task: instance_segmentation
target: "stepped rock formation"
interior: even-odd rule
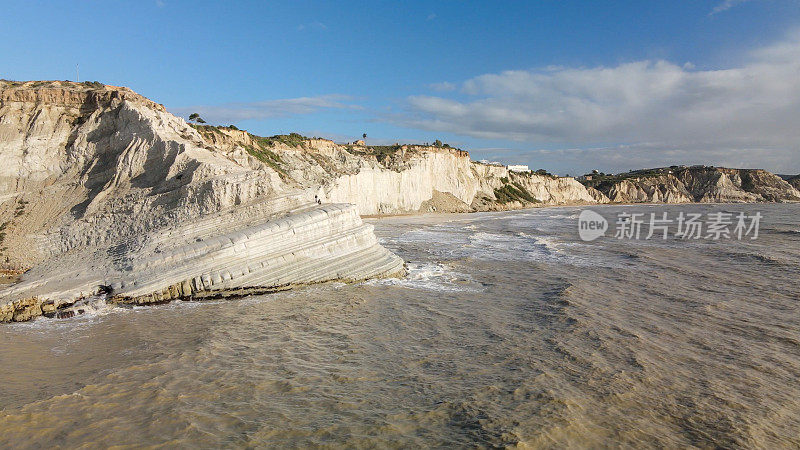
[[[29,269],[17,284],[0,291],[0,321],[24,321],[40,315],[68,315],[87,307],[84,303],[106,297],[109,302],[142,304],[176,299],[262,292],[308,283],[403,275],[403,261],[378,244],[370,226],[363,223],[354,205],[315,203],[311,192],[240,147],[212,146],[200,133],[157,104],[125,88],[64,82],[0,82],[0,223],[2,227],[2,262],[7,269]]]

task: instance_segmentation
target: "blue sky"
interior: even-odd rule
[[[75,65],[79,63],[81,79],[127,86],[185,116],[197,110],[211,123],[236,125],[263,136],[293,131],[345,141],[367,133],[371,143],[426,142],[438,138],[471,151],[473,159],[492,159],[573,174],[596,168],[609,171],[682,163],[759,167],[783,173],[800,173],[800,0],[618,1],[562,1],[492,2],[448,1],[231,2],[144,0],[139,1],[3,2],[0,18],[0,79],[75,79]]]

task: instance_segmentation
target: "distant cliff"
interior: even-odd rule
[[[800,193],[795,186],[776,175],[761,169],[736,169],[702,166],[685,167],[680,165],[667,168],[649,169],[614,175],[595,174],[582,182],[588,187],[594,188],[603,193],[611,202],[628,203],[646,202],[661,203],[717,202],[724,203],[753,202],[781,202],[800,201]]]
[[[529,172],[513,172],[502,166],[472,162],[467,152],[443,146],[397,145],[387,146],[345,145],[322,139],[293,135],[264,138],[226,127],[195,126],[209,144],[232,151],[241,147],[266,161],[282,173],[283,180],[310,192],[325,202],[342,202],[355,204],[362,215],[376,215],[427,212],[452,212],[493,211],[552,205],[568,205],[602,203],[773,202],[800,201],[800,192],[789,182],[762,169],[732,169],[701,166],[648,169],[613,175],[595,174],[590,181]]]

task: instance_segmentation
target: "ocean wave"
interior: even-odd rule
[[[483,232],[478,232],[469,236],[471,250],[467,256],[480,259],[497,260],[507,260],[540,261],[569,256],[563,252],[563,244],[552,237],[540,236],[534,236],[521,232],[510,234],[502,234]]]
[[[381,279],[365,281],[363,284],[368,285],[376,285],[393,286],[444,292],[479,292],[483,290],[480,286],[480,284],[476,282],[468,275],[457,272],[445,264],[437,263],[407,263],[408,272],[405,278],[397,279]]]
[[[762,232],[771,232],[776,234],[794,237],[800,235],[800,229],[796,229],[768,228],[764,228]]]
[[[796,267],[797,262],[788,260],[775,255],[771,255],[763,252],[752,251],[754,252],[746,251],[726,251],[722,254],[736,261],[746,262],[751,261],[772,265]]]
[[[73,305],[60,311],[62,313],[72,314],[67,318],[63,318],[39,316],[30,321],[8,324],[9,327],[28,329],[34,331],[51,332],[53,328],[80,329],[93,324],[103,317],[107,315],[126,311],[126,308],[122,308],[106,303],[106,299],[104,295],[101,296],[94,296],[77,302]]]

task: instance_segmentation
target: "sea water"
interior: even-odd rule
[[[495,213],[401,217],[372,220],[381,243],[407,260],[409,273],[405,279],[379,280],[350,285],[335,283],[233,301],[183,302],[131,309],[109,308],[66,320],[46,319],[0,326],[0,446],[11,447],[150,445],[216,447],[404,447],[428,446],[613,447],[738,447],[779,448],[800,446],[800,205],[748,205],[598,206],[591,208],[612,220],[622,212],[762,213],[758,239],[616,239],[612,233],[588,243],[579,239],[577,221],[582,208],[566,207]]]

